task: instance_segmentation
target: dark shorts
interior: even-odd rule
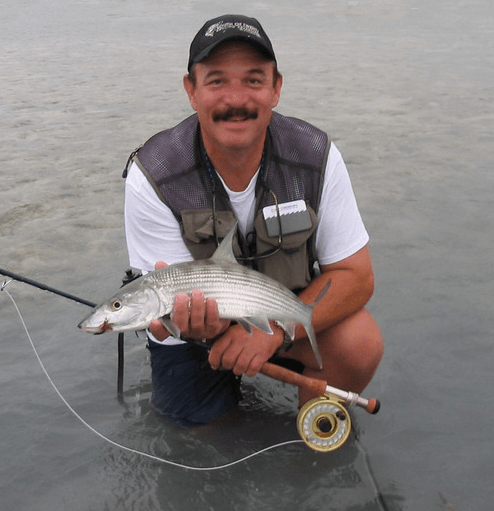
[[[150,353],[153,389],[151,400],[151,407],[160,414],[178,421],[184,424],[207,424],[229,410],[236,407],[241,398],[240,389],[240,378],[236,377],[231,371],[217,370],[212,370],[208,362],[208,351],[202,347],[191,344],[185,344],[166,346],[149,341],[148,346]]]

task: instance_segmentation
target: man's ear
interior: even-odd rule
[[[197,110],[195,104],[195,86],[192,82],[189,75],[188,74],[183,77],[183,84],[189,99],[191,105],[194,110]]]
[[[276,107],[278,105],[281,94],[281,91],[283,83],[283,77],[280,73],[274,86],[275,90],[275,97],[273,103],[272,108]]]

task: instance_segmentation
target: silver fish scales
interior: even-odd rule
[[[232,248],[233,236],[236,230],[236,225],[226,237],[210,259],[192,261],[168,266],[162,269],[153,271],[133,281],[97,307],[78,325],[81,330],[91,333],[100,333],[109,330],[118,332],[145,329],[153,319],[161,318],[167,328],[174,336],[179,337],[180,332],[169,316],[172,310],[174,298],[178,293],[190,293],[195,289],[201,289],[206,297],[216,298],[220,317],[235,320],[249,332],[255,327],[267,333],[273,334],[269,321],[274,320],[282,327],[293,341],[296,325],[301,323],[306,331],[319,364],[322,363],[312,325],[312,314],[313,306],[304,303],[291,291],[276,281],[258,272],[239,264],[235,259]]]

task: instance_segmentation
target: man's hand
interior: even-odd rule
[[[214,338],[226,331],[230,324],[230,320],[220,318],[217,302],[214,298],[209,298],[205,299],[204,294],[201,290],[194,290],[190,297],[184,293],[176,295],[173,308],[170,318],[184,336],[197,340]],[[162,340],[171,334],[164,326],[160,320],[153,320],[149,327],[151,332],[158,340]],[[161,261],[155,264],[155,269],[161,269],[168,265]]]
[[[237,375],[245,374],[248,376],[253,376],[257,374],[265,362],[274,355],[276,351],[283,343],[284,334],[282,330],[272,324],[274,334],[267,334],[255,328],[253,329],[252,334],[247,333],[240,325],[231,326],[212,346],[210,351],[209,360],[210,365],[214,369],[222,368],[231,370]]]
[[[209,298],[205,299],[204,294],[201,290],[193,290],[190,297],[184,293],[176,295],[172,312],[171,319],[185,337],[201,340],[214,338],[226,331],[230,324],[230,320],[220,318],[217,302],[214,298]]]
[[[220,319],[217,302],[214,298],[205,299],[202,290],[194,290],[190,297],[184,293],[178,294],[175,298],[171,319],[184,336],[194,339],[211,339],[222,335],[211,347],[209,358],[210,365],[214,369],[224,368],[232,371],[237,375],[255,376],[267,360],[272,357],[283,342],[284,335],[283,330],[271,322],[274,334],[267,334],[254,327],[251,335],[239,325],[230,326],[230,320]],[[162,340],[171,334],[159,319],[151,322],[149,328],[151,332],[158,340]],[[168,265],[161,261],[155,264],[156,269],[164,268]]]

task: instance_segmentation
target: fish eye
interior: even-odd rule
[[[111,308],[115,311],[118,311],[122,306],[122,302],[120,300],[116,300],[111,304]]]

